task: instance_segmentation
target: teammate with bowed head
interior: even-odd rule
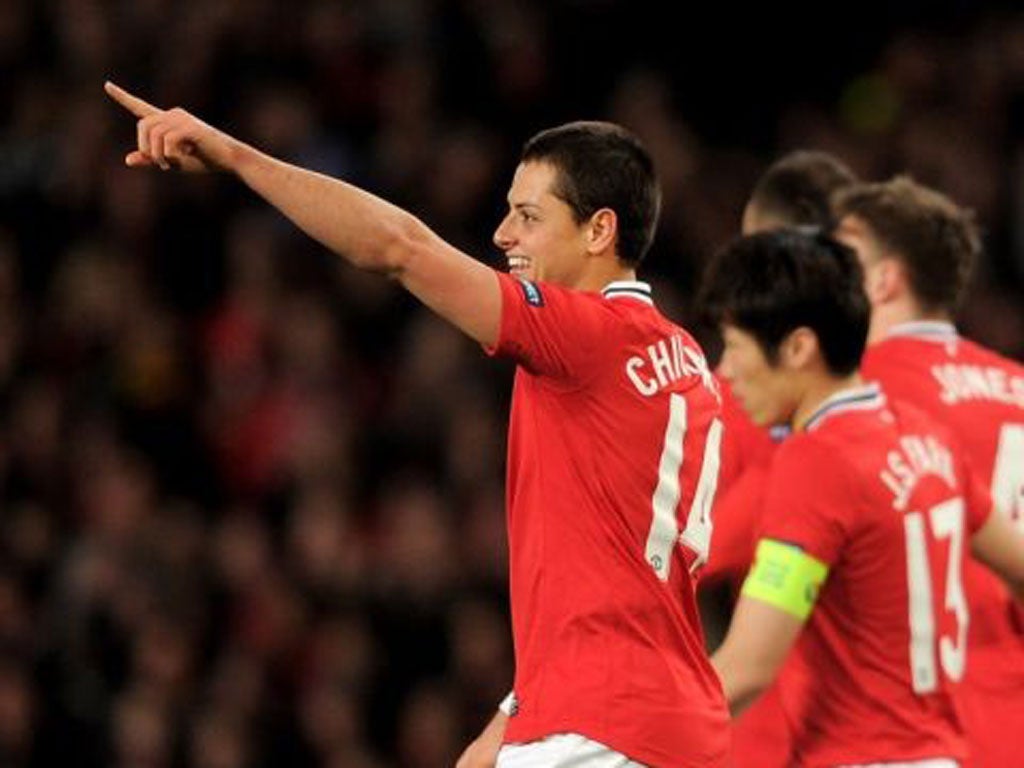
[[[916,408],[889,399],[877,385],[865,385],[857,371],[870,325],[861,269],[852,250],[822,235],[783,230],[739,239],[715,257],[704,280],[703,302],[722,327],[725,345],[720,371],[756,424],[789,424],[793,432],[776,451],[766,491],[755,561],[743,587],[726,639],[712,657],[733,711],[740,712],[776,678],[780,705],[792,730],[791,764],[806,766],[863,766],[879,764],[936,768],[958,766],[968,754],[954,692],[966,662],[968,609],[960,581],[967,549],[1002,576],[1019,597],[1024,595],[1024,541],[1005,517],[992,511],[992,500],[950,431]]]
[[[784,427],[770,428],[753,424],[733,395],[727,382],[722,381],[724,430],[722,475],[715,513],[715,529],[708,566],[700,584],[713,586],[724,580],[738,593],[753,560],[758,537],[764,494],[774,450],[787,431]],[[836,157],[820,150],[795,150],[780,157],[767,168],[755,184],[742,215],[742,234],[747,235],[790,227],[810,227],[829,232],[835,225],[833,200],[836,193],[857,183],[856,175]],[[733,754],[737,765],[746,768],[789,768],[791,747],[790,728],[779,706],[777,689],[773,686],[732,722]]]
[[[498,766],[651,766],[704,768],[728,765],[728,716],[718,679],[706,656],[694,595],[694,572],[707,557],[721,433],[717,388],[702,352],[689,335],[657,312],[649,287],[635,273],[653,238],[661,199],[651,159],[636,137],[609,123],[573,123],[542,132],[527,142],[508,194],[508,211],[493,238],[508,260],[511,274],[500,273],[446,243],[413,215],[355,186],[277,160],[177,109],[160,110],[108,82],[107,93],[137,118],[137,147],[125,157],[129,167],[231,172],[313,237],[357,267],[390,275],[431,309],[490,350],[517,363],[510,419],[507,488],[511,598],[516,674],[510,715],[498,714],[472,749],[491,756],[502,740]]]
[[[734,398],[727,382],[723,382],[723,420],[725,431],[719,498],[715,519],[716,527],[708,567],[704,573],[704,582],[712,582],[721,579],[742,580],[752,562],[760,486],[777,444],[786,430],[755,426]],[[836,224],[831,202],[838,191],[856,184],[856,175],[839,160],[826,152],[811,150],[796,150],[783,155],[770,165],[758,180],[743,211],[742,234],[747,235],[794,227],[809,227],[829,232]],[[759,757],[763,759],[763,744],[759,744]]]

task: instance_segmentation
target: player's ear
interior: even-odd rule
[[[786,336],[780,344],[780,363],[791,370],[802,370],[808,368],[820,355],[820,349],[817,335],[814,331],[807,327],[802,326],[795,329]]]
[[[592,215],[587,226],[588,252],[596,254],[608,251],[614,248],[618,232],[617,215],[611,208],[601,208]]]
[[[878,305],[890,302],[902,296],[907,287],[906,271],[904,265],[898,259],[890,257],[883,257],[867,269],[865,280],[865,288],[869,301],[873,305]]]

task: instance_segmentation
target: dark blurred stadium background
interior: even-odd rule
[[[179,104],[280,156],[356,181],[413,210],[453,242],[497,264],[491,240],[521,141],[543,126],[584,116],[619,120],[646,138],[660,165],[667,205],[647,270],[669,315],[691,323],[690,301],[703,258],[736,232],[745,194],[772,157],[795,146],[832,150],[868,179],[906,170],[978,211],[988,250],[961,321],[965,331],[1020,360],[1024,353],[1024,16],[1014,3],[871,2],[792,9],[724,2],[708,7],[609,0],[319,0],[0,0],[0,766],[261,768],[265,766],[446,766],[489,716],[511,682],[502,489],[509,367],[494,363],[383,280],[344,268],[228,178],[188,179],[125,170],[120,159],[135,137],[133,123],[102,96],[108,76],[163,105]]]

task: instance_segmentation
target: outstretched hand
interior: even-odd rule
[[[128,92],[108,80],[103,87],[108,96],[137,118],[137,148],[126,155],[125,162],[129,167],[147,167],[156,166],[164,170],[174,169],[196,173],[230,168],[232,148],[236,143],[234,139],[208,125],[181,108],[161,109]]]

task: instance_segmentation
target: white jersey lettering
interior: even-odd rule
[[[953,405],[963,401],[976,400],[985,400],[1013,405],[1024,408],[1024,377],[1008,375],[1006,371],[998,368],[948,363],[931,367],[931,373],[942,389],[940,395],[942,402],[948,405]]]
[[[634,355],[628,358],[625,365],[625,374],[639,393],[648,398],[661,390],[666,389],[681,379],[695,376],[700,378],[704,386],[714,394],[716,398],[720,398],[718,385],[704,356],[691,346],[687,346],[683,336],[677,334],[650,345],[646,348],[646,355]]]
[[[905,510],[910,496],[918,482],[926,476],[932,475],[940,477],[952,488],[956,488],[958,483],[954,468],[953,458],[949,449],[932,436],[907,435],[900,438],[900,449],[888,451],[886,467],[881,470],[879,477],[894,496],[893,507],[901,511]]]

